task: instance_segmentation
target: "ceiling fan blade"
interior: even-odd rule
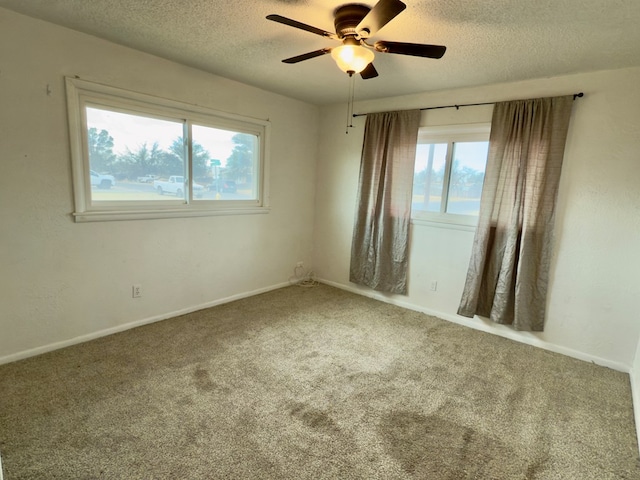
[[[407,7],[401,0],[379,0],[379,1],[360,22],[356,28],[356,32],[362,37],[371,37]]]
[[[320,56],[331,52],[331,48],[325,48],[323,49],[314,51],[293,57],[282,60],[282,62],[290,64],[298,63],[299,62]]]
[[[430,58],[438,59],[442,57],[446,51],[446,47],[438,45],[419,44],[399,42],[379,41],[374,44],[374,48],[379,52],[407,55]]]
[[[367,79],[374,78],[378,76],[378,73],[373,64],[374,63],[369,63],[367,67],[360,73],[361,77],[366,80]]]
[[[279,23],[303,30],[325,37],[329,38],[338,39],[337,34],[323,30],[300,22],[275,14],[271,14],[266,17],[266,19]]]

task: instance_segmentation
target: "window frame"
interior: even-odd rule
[[[449,200],[448,196],[451,178],[452,162],[454,143],[488,141],[492,123],[482,123],[420,127],[417,144],[448,144],[447,148],[444,177],[447,181],[443,183],[441,212],[433,212],[411,209],[411,222],[417,224],[450,228],[457,228],[465,230],[471,230],[477,225],[478,216],[453,213],[447,213],[446,210]]]
[[[76,222],[124,220],[269,213],[268,175],[269,167],[270,121],[252,118],[215,110],[209,108],[122,89],[66,76],[66,85],[75,210],[72,214]],[[163,120],[182,122],[185,141],[186,163],[184,174],[187,178],[185,187],[186,193],[185,199],[142,200],[126,201],[120,200],[91,202],[90,166],[88,148],[88,130],[86,114],[86,107],[100,108],[130,114],[138,114]],[[210,200],[194,199],[191,191],[192,179],[192,124],[208,127],[256,135],[258,148],[255,186],[257,198],[248,200]]]

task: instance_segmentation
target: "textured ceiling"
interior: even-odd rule
[[[640,65],[640,0],[404,0],[408,7],[371,39],[447,45],[447,53],[439,60],[378,53],[374,62],[380,76],[364,81],[356,77],[356,97],[361,100],[450,88],[494,83]],[[1,7],[61,25],[229,78],[316,104],[338,103],[347,99],[348,77],[337,68],[329,55],[290,65],[280,62],[284,58],[340,44],[310,33],[266,20],[265,15],[275,13],[333,32],[333,10],[346,2],[335,0],[0,0]],[[374,0],[364,2],[373,7]]]

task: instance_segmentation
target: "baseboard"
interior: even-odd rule
[[[477,330],[496,335],[529,345],[609,368],[626,373],[630,373],[630,366],[622,363],[605,359],[545,341],[525,332],[519,332],[507,328],[503,329],[496,329],[493,325],[488,325],[476,318],[472,319],[449,313],[438,311],[417,305],[394,298],[368,288],[346,285],[324,279],[318,278],[318,282],[344,290],[412,310],[417,311],[442,319]]]
[[[393,298],[367,288],[362,288],[343,284],[324,279],[316,279],[320,282],[337,288],[430,315],[468,327],[554,352],[630,374],[631,370],[629,366],[621,363],[612,361],[544,341],[532,335],[527,337],[521,332],[517,332],[509,329],[499,330],[485,324],[481,321],[431,309]],[[289,281],[251,291],[245,292],[191,307],[146,318],[65,340],[8,355],[0,358],[0,365],[20,360],[102,337],[152,323],[222,304],[264,293],[290,285]],[[640,391],[633,398],[640,405]],[[632,386],[637,385],[632,380]]]
[[[632,399],[634,415],[635,424],[639,447],[639,454],[640,452],[640,373],[635,369],[631,369],[630,374],[630,379],[632,395]]]
[[[251,291],[245,292],[191,307],[138,320],[88,334],[62,341],[23,351],[0,358],[0,365],[13,362],[70,346],[82,343],[113,334],[128,330],[133,328],[183,315],[207,308],[264,293],[291,285],[288,281],[278,284]]]

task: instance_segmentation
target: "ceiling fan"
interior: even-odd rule
[[[342,42],[341,46],[317,50],[283,60],[284,63],[293,64],[330,53],[336,62],[339,68],[351,76],[355,73],[360,73],[363,79],[377,78],[378,73],[373,65],[374,52],[398,54],[438,59],[442,57],[446,50],[446,46],[385,41],[377,41],[373,44],[367,43],[367,39],[373,36],[407,7],[401,0],[380,0],[373,8],[360,4],[348,4],[338,7],[334,12],[335,34],[276,14],[267,15],[266,19],[313,33],[321,36]]]

